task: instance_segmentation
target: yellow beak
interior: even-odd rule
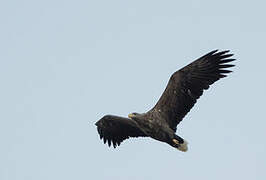
[[[135,116],[131,113],[129,114],[128,115],[129,118],[133,118]]]

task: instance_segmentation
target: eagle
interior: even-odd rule
[[[177,126],[191,109],[203,93],[203,91],[208,89],[210,85],[222,78],[226,77],[228,73],[233,72],[227,69],[236,65],[230,64],[230,62],[236,60],[232,58],[233,54],[229,53],[229,50],[221,51],[215,50],[208,53],[172,74],[164,91],[157,103],[152,109],[145,113],[129,113],[128,118],[112,115],[106,115],[95,123],[101,140],[102,138],[105,145],[106,141],[110,148],[111,144],[115,148],[121,144],[121,142],[131,137],[150,137],[159,141],[164,142],[177,149],[184,152],[188,151],[188,144],[186,140],[176,134]]]

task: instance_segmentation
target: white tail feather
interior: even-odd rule
[[[179,150],[185,152],[188,150],[188,142],[184,140],[185,141],[181,144],[178,144],[180,145],[176,148]]]

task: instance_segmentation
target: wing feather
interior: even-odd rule
[[[114,148],[115,148],[121,144],[121,142],[130,137],[138,137],[142,136],[142,137],[146,136],[139,127],[136,122],[128,118],[125,118],[117,116],[110,115],[106,115],[97,122],[96,123],[97,129],[101,140],[103,137],[104,145],[107,141],[109,147],[112,143]]]
[[[214,50],[198,59],[181,69],[175,72],[171,77],[169,81],[165,90],[157,103],[152,110],[147,113],[156,113],[164,119],[174,131],[176,131],[176,127],[179,123],[190,110],[194,105],[199,97],[203,94],[203,90],[208,89],[211,84],[224,77],[232,71],[225,69],[235,66],[232,64],[226,64],[233,61],[236,59],[227,59],[234,55],[229,53],[228,55],[229,51],[224,51],[218,52],[218,50]]]

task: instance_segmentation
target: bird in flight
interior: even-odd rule
[[[111,115],[106,115],[96,122],[97,129],[101,139],[111,147],[111,143],[115,149],[121,142],[131,137],[150,137],[159,141],[164,142],[179,150],[184,152],[188,150],[188,142],[176,134],[177,126],[194,105],[202,94],[204,90],[208,89],[210,85],[222,78],[226,77],[226,74],[233,72],[227,69],[235,65],[229,63],[235,60],[231,58],[234,55],[229,53],[229,50],[223,51],[214,50],[203,56],[179,70],[173,73],[169,80],[165,90],[157,103],[152,109],[145,113],[129,113],[128,118]]]

